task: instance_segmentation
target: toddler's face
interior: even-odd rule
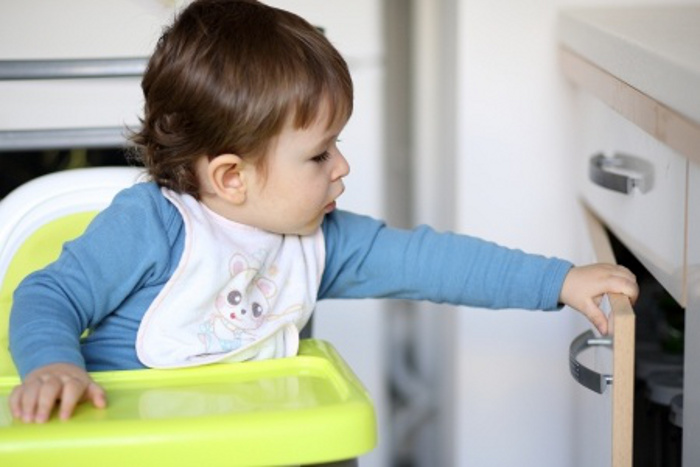
[[[253,182],[249,187],[247,199],[254,214],[253,224],[257,227],[273,232],[284,234],[306,235],[314,233],[320,225],[325,215],[335,209],[335,201],[344,191],[343,179],[349,172],[349,164],[337,147],[337,139],[345,123],[327,129],[327,112],[321,112],[318,120],[305,129],[295,129],[289,124],[271,145],[267,157],[265,175],[256,170]]]

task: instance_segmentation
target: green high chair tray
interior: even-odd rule
[[[274,360],[216,364],[176,370],[149,369],[92,373],[93,378],[106,389],[108,401],[107,409],[97,409],[88,404],[80,404],[71,420],[61,421],[54,416],[45,424],[26,424],[11,417],[7,398],[20,380],[7,350],[7,326],[13,291],[25,275],[58,257],[63,242],[80,234],[98,210],[119,190],[135,181],[137,169],[102,168],[74,170],[42,177],[21,187],[0,202],[0,466],[35,466],[62,465],[94,467],[153,465],[178,466],[293,465],[316,464],[352,459],[373,449],[376,442],[376,423],[373,405],[367,392],[353,372],[329,343],[314,339],[301,340],[299,356]]]
[[[101,410],[83,403],[69,421],[63,422],[54,418],[45,425],[26,424],[12,419],[7,401],[11,389],[18,381],[17,377],[0,377],[0,463],[4,466],[36,465],[107,466],[162,465],[204,465],[208,466],[305,464],[352,458],[372,449],[375,443],[374,414],[366,392],[355,376],[330,345],[321,340],[302,340],[299,357],[235,364],[217,364],[204,367],[173,370],[134,370],[93,373],[93,377],[107,390],[109,407]]]

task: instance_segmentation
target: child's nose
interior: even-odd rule
[[[342,178],[348,175],[350,171],[350,167],[348,162],[346,158],[344,157],[342,153],[338,152],[338,157],[336,158],[336,162],[333,173],[333,179],[337,179]]]

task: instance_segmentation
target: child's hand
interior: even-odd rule
[[[573,267],[568,273],[563,284],[560,296],[560,302],[573,308],[582,313],[598,330],[603,335],[607,334],[608,328],[607,316],[598,307],[604,293],[620,293],[629,297],[633,305],[636,300],[639,292],[635,276],[626,267],[608,264],[592,264],[587,266]]]
[[[106,396],[103,388],[96,384],[84,369],[76,365],[64,363],[57,363],[41,367],[28,374],[21,385],[14,388],[9,399],[10,407],[14,417],[28,423],[34,422],[39,423],[45,423],[49,418],[54,406],[59,406],[59,418],[63,420],[69,419],[78,403],[89,401],[97,408],[106,408]]]

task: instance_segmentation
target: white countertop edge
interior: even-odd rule
[[[672,29],[672,23],[668,26],[671,30],[670,37],[659,39],[659,31],[644,36],[642,24],[636,31],[627,24],[626,28],[616,29],[610,18],[625,22],[625,12],[622,8],[611,9],[574,9],[562,11],[559,18],[559,37],[560,43],[602,69],[659,102],[694,121],[700,124],[700,46],[695,55],[688,60],[689,54],[677,53],[672,49],[679,38]],[[696,7],[664,7],[665,15],[657,15],[662,27],[671,22],[674,14],[684,15],[684,21],[688,21],[689,17],[698,19],[698,27],[691,40],[700,44],[700,5]],[[654,21],[655,8],[637,9],[633,12],[645,21]],[[688,48],[688,43],[677,44],[679,48]]]

